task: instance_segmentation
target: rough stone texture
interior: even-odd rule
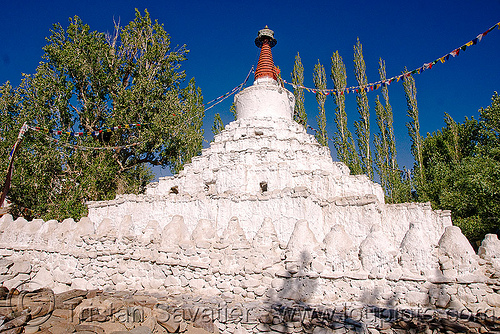
[[[490,236],[483,244],[481,261],[463,240],[457,228],[448,228],[441,239],[438,250],[422,245],[426,237],[416,224],[412,224],[399,246],[393,245],[380,226],[375,225],[370,233],[360,245],[356,245],[341,225],[334,226],[323,241],[318,241],[305,220],[298,220],[287,244],[280,243],[270,217],[264,218],[253,240],[247,239],[237,219],[232,219],[221,237],[209,234],[203,240],[198,232],[211,225],[206,221],[199,221],[197,233],[189,234],[179,215],[155,236],[151,231],[158,223],[153,223],[127,238],[104,236],[90,226],[80,230],[80,223],[72,223],[64,235],[72,235],[70,239],[60,238],[58,233],[46,234],[55,224],[64,225],[53,221],[44,222],[38,231],[29,230],[30,221],[18,232],[8,229],[0,232],[0,284],[10,289],[28,283],[36,287],[47,287],[59,293],[73,289],[99,289],[135,291],[157,291],[175,295],[191,294],[206,296],[215,296],[246,301],[285,300],[331,304],[361,302],[376,305],[414,305],[440,308],[453,307],[500,312],[500,302],[496,296],[500,288],[498,272],[491,261],[500,255],[496,247],[497,239]],[[9,215],[0,218],[0,224],[13,221]],[[25,235],[23,240],[14,240],[17,235]],[[114,221],[108,221],[109,226],[117,226]],[[148,234],[147,242],[142,238]],[[86,225],[89,220],[81,219]]]
[[[430,276],[436,273],[438,261],[437,262],[436,245],[431,240],[427,231],[422,226],[421,222],[412,222],[410,227],[402,241],[400,247],[400,262],[405,273]]]
[[[333,226],[330,232],[326,236],[323,242],[324,243],[327,263],[331,264],[331,268],[333,272],[342,273],[357,271],[361,268],[361,263],[358,256],[358,249],[350,237],[345,231],[342,225],[336,224],[338,225]]]
[[[467,312],[457,313],[418,308],[400,308],[380,307],[352,304],[334,307],[315,304],[306,304],[293,301],[242,303],[236,300],[224,300],[218,297],[209,299],[189,296],[153,295],[145,293],[136,294],[120,291],[111,292],[74,290],[53,295],[47,289],[24,297],[24,308],[17,303],[20,297],[12,293],[14,306],[0,309],[0,332],[5,333],[48,333],[55,334],[76,333],[119,334],[123,333],[148,334],[180,333],[191,334],[227,333],[231,334],[254,333],[375,333],[496,333],[500,328],[500,321],[495,317],[479,313]],[[52,305],[39,303],[42,299],[55,301]],[[8,303],[8,300],[0,296],[0,301]],[[37,312],[29,312],[31,308],[36,307]],[[419,300],[419,293],[415,293],[414,297]]]
[[[496,234],[488,234],[482,242],[478,250],[478,254],[481,258],[491,262],[496,270],[500,270],[500,242]]]
[[[478,269],[478,257],[469,242],[461,232],[460,228],[456,226],[448,226],[439,241],[439,249],[442,254],[440,261],[441,261],[441,266],[450,271],[459,275],[475,273]],[[448,265],[447,262],[451,262],[451,265]]]
[[[359,254],[363,268],[375,276],[384,276],[393,270],[398,268],[397,263],[398,251],[382,230],[380,226],[373,225],[370,233],[361,244],[360,247]]]

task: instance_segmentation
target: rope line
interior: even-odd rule
[[[424,63],[422,66],[411,71],[407,71],[400,75],[384,80],[382,80],[361,86],[353,86],[342,89],[322,89],[310,88],[300,85],[296,85],[283,80],[287,84],[296,89],[304,89],[309,92],[316,94],[328,95],[331,94],[343,95],[345,94],[363,91],[369,92],[389,85],[394,81],[399,82],[400,79],[404,77],[408,77],[413,74],[419,74],[424,71],[432,68],[436,64],[440,62],[443,63],[451,57],[455,57],[459,55],[460,51],[464,52],[466,48],[479,43],[482,39],[484,37],[496,27],[500,28],[500,21],[481,34],[477,35],[477,37],[445,55],[429,63]]]
[[[76,149],[85,150],[119,150],[131,147],[136,146],[142,143],[143,142],[138,142],[126,145],[109,147],[92,147],[73,144],[68,143],[61,140],[53,137],[47,134],[43,131],[36,127],[28,126],[29,129],[34,131],[39,132],[45,136],[48,139],[56,143],[59,143],[64,146]]]
[[[122,129],[138,128],[146,125],[149,123],[133,123],[87,132],[79,132],[56,130],[46,129],[36,126],[31,126],[24,124],[20,131],[20,136],[23,136],[28,129],[43,134],[45,137],[54,142],[70,148],[82,150],[119,150],[136,146],[144,142],[138,142],[126,145],[107,147],[92,147],[73,144],[66,142],[49,135],[67,135],[73,137],[81,137],[90,135],[95,136],[103,133],[107,133]],[[211,105],[204,110],[206,111],[223,101],[228,97],[239,91],[244,87],[254,70],[254,66],[252,66],[243,82],[228,92],[214,99],[203,105],[204,106]],[[181,126],[173,133],[172,137],[175,137],[185,127]],[[197,117],[199,115],[194,115],[185,121],[182,123],[187,124]],[[16,146],[15,144],[9,155],[9,159],[11,159]]]
[[[254,66],[252,66],[245,79],[241,84],[235,87],[230,91],[223,95],[205,104],[206,105],[210,105],[208,104],[214,103],[214,104],[206,108],[205,107],[205,111],[210,109],[223,101],[228,97],[241,90],[243,87],[247,82],[250,76],[254,71]]]

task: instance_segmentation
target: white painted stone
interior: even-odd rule
[[[293,262],[297,262],[306,265],[310,264],[313,258],[317,257],[320,252],[320,247],[318,242],[314,234],[309,227],[308,221],[304,220],[299,220],[295,225],[295,227],[286,248],[286,261]]]
[[[295,99],[292,93],[278,85],[276,81],[272,80],[267,82],[262,82],[259,84],[254,85],[237,94],[234,99],[238,119],[261,117],[268,117],[283,118],[291,120],[293,115]]]
[[[2,233],[6,231],[10,228],[13,221],[14,221],[12,215],[10,214],[5,214],[1,217],[0,218],[0,233]]]
[[[42,287],[46,287],[51,288],[54,286],[54,279],[52,274],[46,269],[42,267],[33,278],[33,281]]]
[[[118,235],[121,239],[122,241],[127,242],[132,241],[136,239],[136,235],[134,227],[134,222],[132,221],[132,217],[129,215],[125,215],[119,225],[118,230]],[[160,231],[157,232],[160,233]]]
[[[40,229],[38,236],[41,241],[43,244],[52,245],[56,242],[58,242],[59,241],[54,238],[55,233],[58,228],[60,224],[55,220],[49,220],[44,223]]]
[[[18,274],[20,273],[25,274],[29,274],[31,271],[31,265],[29,261],[17,261],[10,267],[9,272],[13,274]]]
[[[460,275],[477,272],[478,266],[478,258],[469,242],[461,232],[460,228],[456,226],[448,226],[439,241],[439,248],[441,255],[440,262],[442,263],[447,260],[451,260],[452,268]]]
[[[100,223],[97,229],[96,233],[99,238],[109,238],[113,240],[117,238],[117,230],[118,226],[116,224],[114,220],[108,218],[104,218]]]
[[[82,217],[76,225],[75,228],[74,232],[76,237],[81,237],[95,234],[95,227],[93,222],[87,217]]]
[[[271,218],[265,217],[260,228],[255,236],[252,241],[252,246],[257,249],[270,250],[276,250],[279,246],[279,241],[277,233]]]
[[[193,232],[191,236],[192,240],[196,242],[206,241],[211,242],[215,242],[217,239],[216,227],[214,223],[211,221],[207,219],[200,219]]]
[[[6,267],[1,273],[2,282],[16,280],[9,270],[28,271],[44,284],[59,292],[74,288],[160,291],[189,298],[199,296],[229,300],[291,301],[314,303],[368,302],[385,305],[401,303],[422,306],[429,302],[433,306],[478,309],[479,305],[500,305],[493,295],[498,284],[500,243],[496,237],[488,236],[481,247],[479,260],[459,230],[451,226],[451,217],[448,211],[432,210],[430,203],[385,204],[382,187],[362,175],[352,175],[345,164],[332,161],[328,147],[321,146],[302,126],[293,121],[293,95],[274,81],[260,79],[235,97],[238,119],[226,125],[225,130],[215,136],[214,141],[176,175],[162,178],[148,186],[145,195],[118,195],[114,200],[88,203],[89,216],[76,223],[70,218],[62,222],[37,220],[29,222],[6,215],[0,219],[0,254]],[[234,332],[237,326],[229,327],[228,332]],[[28,263],[29,269],[17,269]]]
[[[425,275],[429,276],[433,275],[439,266],[438,259],[434,252],[435,248],[426,230],[422,226],[421,222],[412,222],[400,246],[400,263],[404,269],[409,271],[414,274],[419,275]]]
[[[246,249],[250,248],[250,244],[246,238],[245,233],[241,227],[239,221],[237,217],[232,217],[229,222],[226,229],[223,234],[220,241],[223,244],[229,244],[231,248],[236,249]]]
[[[152,220],[150,221],[149,221],[139,237],[140,242],[144,245],[154,244],[158,244],[160,242],[161,238],[161,233],[162,231],[159,224],[157,220]]]
[[[25,226],[25,232],[24,241],[27,245],[31,242],[36,242],[36,236],[38,232],[41,228],[44,222],[42,219],[36,219],[27,223]]]
[[[60,268],[56,267],[52,272],[53,277],[55,282],[66,284],[71,284],[72,282],[72,278],[67,271],[62,271]]]
[[[206,282],[202,279],[193,279],[189,281],[189,284],[190,286],[194,291],[199,290],[205,287],[206,286]]]
[[[478,250],[478,255],[483,259],[490,261],[496,270],[500,272],[500,241],[496,234],[487,234],[481,244]]]
[[[323,241],[325,249],[327,263],[331,263],[333,272],[343,272],[356,271],[361,268],[361,263],[358,257],[358,249],[350,237],[345,231],[342,225],[336,224],[338,225],[334,225]]]
[[[389,273],[391,269],[397,267],[397,262],[398,250],[394,247],[389,239],[379,225],[374,225],[370,233],[361,244],[360,247],[359,254],[363,268],[367,271],[375,275],[379,274],[383,276]]]
[[[161,248],[166,249],[176,248],[182,243],[188,243],[190,240],[190,236],[187,228],[185,224],[182,216],[174,216],[169,224],[165,226],[161,234]]]
[[[166,287],[174,286],[178,286],[181,285],[181,280],[178,278],[174,276],[170,276],[166,277],[163,283]]]

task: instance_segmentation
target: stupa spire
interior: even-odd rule
[[[268,28],[267,24],[266,27],[258,32],[258,36],[255,40],[255,45],[261,49],[259,59],[255,73],[255,81],[262,78],[269,78],[273,79],[277,82],[278,76],[278,69],[274,65],[272,55],[271,48],[275,46],[277,42],[274,36],[274,31]]]

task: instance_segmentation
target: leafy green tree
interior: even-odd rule
[[[389,102],[388,85],[382,85],[381,90],[384,101],[383,105],[378,95],[376,98],[375,105],[376,116],[379,133],[374,135],[375,159],[375,166],[380,178],[381,185],[385,189],[386,199],[389,203],[401,202],[406,200],[407,196],[402,196],[401,192],[408,194],[409,190],[402,188],[402,181],[398,164],[396,158],[396,144],[394,132],[392,107]],[[386,79],[386,69],[384,60],[379,59],[379,71],[380,79],[383,83]]]
[[[391,196],[391,189],[389,185],[389,177],[390,173],[389,156],[388,133],[386,119],[387,115],[386,110],[380,100],[378,94],[375,101],[375,109],[376,117],[379,133],[374,135],[375,161],[375,168],[380,178],[380,182],[386,194],[386,199]]]
[[[423,188],[424,178],[424,169],[422,151],[422,138],[420,133],[419,114],[416,96],[417,92],[414,79],[405,67],[403,78],[403,83],[407,104],[407,115],[411,120],[406,124],[411,141],[411,150],[416,162],[415,169],[418,188]]]
[[[363,55],[362,45],[358,38],[355,46],[354,47],[354,70],[357,82],[360,87],[356,96],[357,107],[360,117],[359,121],[355,121],[355,130],[357,137],[358,144],[361,161],[362,172],[367,175],[371,179],[373,179],[373,174],[372,159],[370,145],[370,116],[368,98],[366,89],[368,88],[368,82],[366,74],[366,67]]]
[[[349,168],[352,174],[361,174],[362,172],[359,159],[353,139],[352,135],[348,127],[347,115],[345,105],[345,94],[338,93],[344,91],[346,87],[346,69],[341,56],[339,54],[337,50],[331,57],[331,79],[333,80],[335,89],[337,90],[337,94],[334,94],[334,99],[337,106],[335,112],[335,121],[337,130],[334,134],[333,139],[338,159],[346,164]]]
[[[295,105],[294,110],[294,120],[305,127],[307,126],[307,116],[304,105],[304,94],[303,89],[298,86],[303,86],[304,78],[304,70],[299,53],[296,54],[293,70],[291,74],[292,82],[295,86],[294,87]]]
[[[428,135],[423,142],[422,151],[425,181],[423,189],[426,197],[430,200],[434,208],[447,209],[451,210],[453,223],[460,227],[469,240],[476,245],[488,233],[498,233],[500,226],[500,155],[500,98],[496,92],[493,96],[491,106],[480,110],[480,120],[467,119],[462,123],[455,122],[450,115],[445,114],[445,120],[446,126],[440,130]]]
[[[0,99],[2,144],[0,160],[2,169],[6,166],[8,146],[12,145],[23,122],[45,129],[59,129],[66,131],[92,133],[97,130],[138,123],[142,126],[126,127],[97,135],[73,136],[62,134],[57,143],[42,133],[28,132],[15,162],[16,168],[9,197],[14,204],[13,213],[46,219],[77,218],[86,214],[85,201],[111,199],[118,193],[140,192],[151,179],[152,174],[148,165],[168,166],[174,173],[201,151],[203,137],[202,122],[204,111],[202,94],[192,78],[183,89],[186,73],[180,68],[188,52],[185,46],[171,47],[169,36],[158,22],[152,22],[147,11],[143,15],[137,10],[135,19],[124,27],[115,26],[115,31],[111,36],[92,30],[78,17],[71,18],[66,30],[59,24],[55,24],[44,48],[44,54],[35,74],[25,76],[20,86],[15,89],[7,83],[2,86]],[[76,149],[72,145],[95,148],[86,150]]]
[[[220,133],[224,130],[224,125],[221,117],[219,113],[216,113],[214,116],[214,123],[211,129],[214,136]]]
[[[316,94],[316,99],[318,103],[318,111],[317,120],[318,130],[315,135],[316,138],[320,144],[324,146],[328,146],[328,136],[326,130],[326,115],[325,108],[326,96],[323,92],[319,91]],[[322,90],[326,89],[326,76],[324,68],[318,60],[318,64],[315,65],[313,75],[313,79],[316,90]]]
[[[235,103],[234,102],[231,104],[230,111],[233,115],[234,120],[237,120],[237,115]]]

